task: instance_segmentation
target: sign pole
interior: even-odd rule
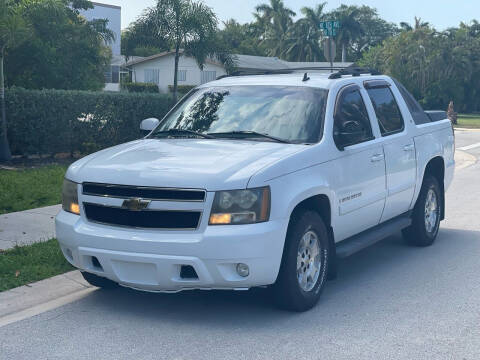
[[[329,47],[330,59],[331,73],[333,73],[333,44],[332,37],[329,37]]]

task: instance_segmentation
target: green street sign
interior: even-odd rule
[[[323,21],[325,22],[320,22],[320,28],[322,29],[325,36],[336,36],[337,34],[338,29],[340,29],[341,25],[339,21]]]

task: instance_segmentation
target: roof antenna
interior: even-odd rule
[[[302,81],[305,82],[311,79],[310,78],[309,76],[308,78],[308,73],[305,73],[303,78]]]

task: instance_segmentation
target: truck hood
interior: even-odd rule
[[[68,170],[66,177],[74,182],[93,182],[126,185],[166,187],[195,188],[201,188],[211,191],[226,189],[237,189],[246,188],[250,177],[261,169],[305,148],[304,145],[283,144],[279,143],[236,140],[198,139],[143,139],[120,145],[92,154],[72,164]]]

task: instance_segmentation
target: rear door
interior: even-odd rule
[[[338,95],[335,108],[333,132],[335,143],[339,149],[339,158],[332,162],[335,177],[332,181],[335,185],[336,200],[338,213],[334,219],[335,239],[339,241],[372,227],[379,223],[384,206],[386,193],[385,182],[385,162],[382,144],[373,134],[371,123],[359,85],[352,84],[341,89]],[[350,143],[340,145],[336,135],[351,122],[359,122],[363,128],[364,134]]]
[[[408,211],[414,194],[416,182],[416,159],[415,144],[413,139],[409,134],[405,125],[405,122],[391,87],[391,84],[383,80],[374,80],[372,81],[366,81],[364,84],[372,104],[380,128],[380,132],[383,139],[383,146],[386,164],[386,174],[387,194],[385,206],[381,219],[381,223]]]

